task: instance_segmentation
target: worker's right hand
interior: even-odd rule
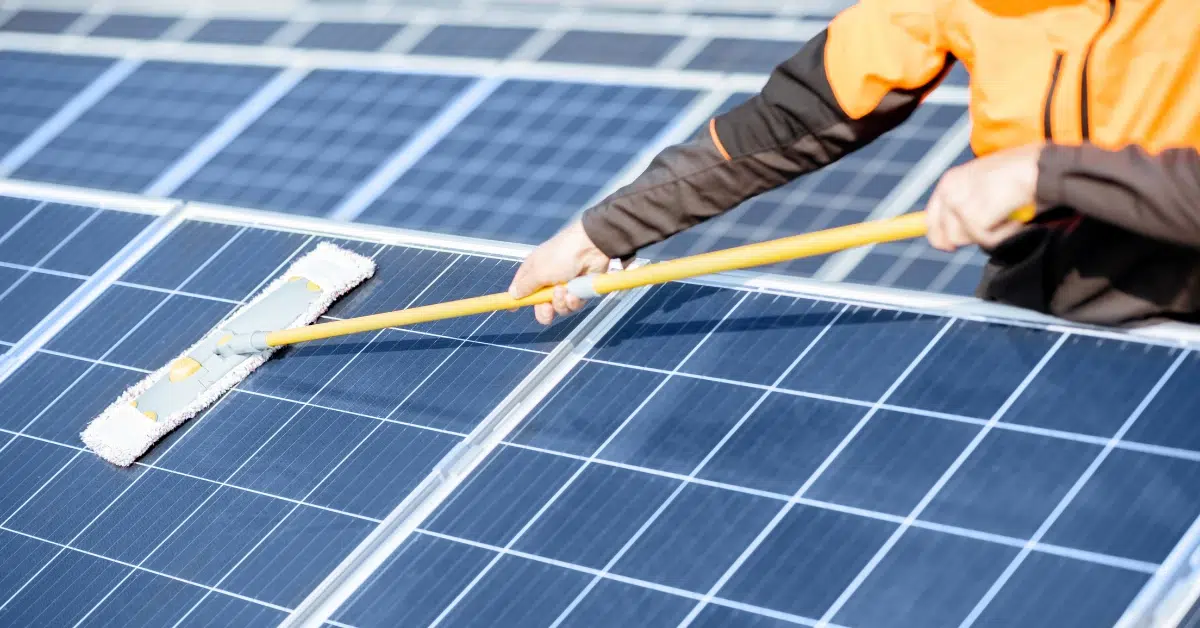
[[[567,293],[565,283],[579,276],[607,271],[610,260],[588,237],[580,222],[575,221],[533,251],[520,266],[508,290],[513,298],[523,298],[546,286],[556,285],[552,303],[534,305],[536,321],[548,326],[557,315],[565,316],[578,311],[584,307],[585,301]]]

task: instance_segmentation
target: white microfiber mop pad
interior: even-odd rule
[[[123,467],[130,465],[173,429],[203,411],[269,359],[274,350],[248,356],[239,364],[206,389],[180,411],[152,420],[133,407],[130,403],[170,372],[170,362],[124,392],[116,401],[90,423],[81,435],[83,442],[92,450],[107,461]],[[283,275],[277,278],[243,309],[260,302],[293,277],[302,277],[320,286],[321,296],[286,328],[295,328],[313,323],[339,298],[374,274],[376,264],[370,259],[323,241],[314,250],[295,261]],[[198,341],[184,355],[196,348]]]

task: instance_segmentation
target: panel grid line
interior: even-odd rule
[[[40,201],[2,235],[0,235],[0,244],[4,243],[49,204],[47,201]]]
[[[987,424],[983,426],[905,518],[899,527],[895,530],[827,610],[821,619],[821,626],[827,625],[866,580],[900,539],[912,524],[935,498],[987,436],[1000,419],[1025,391],[1068,339],[1071,334],[1061,334],[1015,389],[992,415]]]
[[[809,489],[824,473],[841,453],[880,409],[880,405],[886,402],[956,323],[958,319],[950,318],[897,378],[891,384],[878,400],[824,459],[820,465],[794,494],[789,502],[784,505],[712,586],[703,598],[679,624],[679,628],[686,628],[697,618],[703,609],[782,521],[794,506],[797,498],[803,497]]]
[[[1062,498],[1021,550],[1013,559],[960,625],[960,628],[970,628],[1027,557],[1032,546],[1036,545],[1053,526],[1061,515],[1093,476],[1115,448],[1117,444],[1138,420],[1146,409],[1191,353],[1182,350],[1179,355],[1156,382],[1154,386],[1143,398],[1135,409],[1079,478]]]
[[[573,484],[599,455],[641,411],[670,380],[669,374],[651,392],[595,450],[585,463],[579,467],[533,515],[505,546],[505,549],[511,549]],[[496,565],[503,555],[497,554],[489,562],[458,594],[441,612],[428,627],[436,628],[453,610]],[[679,361],[674,370],[682,368],[687,362],[706,342],[720,325],[731,316],[748,297],[750,293],[743,293],[739,299],[688,353]],[[619,326],[613,333],[619,332]]]
[[[824,327],[804,348],[799,354],[741,416],[737,422],[725,432],[722,438],[683,479],[673,491],[603,567],[601,575],[609,573],[615,566],[678,497],[689,484],[707,465],[768,398],[777,386],[781,384],[821,340],[841,317],[848,307],[843,305]],[[601,576],[595,576],[559,615],[549,628],[557,628],[595,587],[599,583]]]

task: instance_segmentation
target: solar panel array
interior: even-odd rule
[[[1191,385],[1200,363],[1190,350],[1069,330],[994,322],[704,283],[672,284],[625,297],[627,308],[601,308],[542,329],[525,311],[460,319],[307,344],[283,350],[204,413],[175,431],[130,469],[115,468],[84,450],[77,436],[83,425],[121,392],[191,344],[319,241],[331,241],[375,259],[380,272],[327,312],[334,319],[503,290],[516,262],[467,250],[331,238],[315,231],[225,222],[188,210],[154,247],[138,254],[44,344],[26,348],[0,385],[8,409],[0,423],[0,540],[9,568],[0,582],[0,606],[15,625],[259,625],[277,623],[296,610],[397,508],[469,451],[487,456],[450,489],[329,617],[333,626],[471,625],[482,616],[495,626],[607,625],[778,626],[990,625],[1111,626],[1150,582],[1200,514],[1200,440],[1193,430]],[[3,198],[0,215],[20,237],[0,250],[32,278],[82,275],[108,260],[115,245],[152,226],[153,215]],[[551,388],[535,394],[537,369],[554,374]],[[507,399],[532,393],[535,401],[519,412]]]
[[[713,16],[697,7],[683,31],[662,20],[639,31],[622,32],[620,11],[601,21],[576,17],[567,28],[555,27],[553,15],[509,7],[475,25],[451,7],[439,7],[442,24],[402,12],[384,20],[247,17],[179,18],[168,15],[90,14],[25,9],[10,14],[0,31],[31,37],[74,36],[81,42],[129,39],[223,46],[219,52],[196,52],[200,59],[222,58],[219,65],[149,47],[142,53],[150,58],[113,68],[116,59],[29,53],[10,70],[15,79],[37,72],[37,83],[12,92],[10,105],[17,111],[40,110],[14,126],[6,172],[19,179],[133,192],[525,243],[542,241],[578,212],[627,179],[662,145],[689,138],[708,117],[746,99],[751,93],[736,92],[720,107],[713,98],[723,81],[700,78],[694,87],[655,86],[654,79],[590,78],[591,67],[765,76],[775,65],[795,52],[829,15],[814,2],[811,14]],[[952,98],[930,104],[876,144],[648,252],[655,257],[689,254],[863,220],[915,171],[940,166],[926,163],[930,148],[966,118],[965,103]],[[929,255],[893,254],[888,270],[876,270],[887,255],[882,250],[852,279],[970,294],[980,263],[962,256],[947,260],[949,280],[919,274]],[[345,61],[325,61],[321,53],[401,53],[435,62],[415,72],[399,60],[396,69],[348,68]],[[487,66],[446,66],[441,62],[528,60],[540,69],[531,75],[489,75]],[[818,277],[827,257],[781,265],[772,272]],[[263,47],[291,52],[248,64],[238,58]],[[715,35],[689,35],[707,19]],[[966,75],[959,70],[946,83],[960,89]],[[72,83],[44,86],[41,75]]]
[[[1200,445],[1190,384],[1200,372],[1196,353],[1182,344],[1035,322],[901,307],[884,293],[873,303],[807,293],[800,282],[760,291],[728,279],[672,284],[591,304],[586,312],[543,329],[526,312],[493,314],[306,344],[286,349],[126,470],[107,465],[84,448],[77,435],[113,398],[207,333],[318,242],[331,241],[375,259],[378,274],[327,311],[330,320],[501,291],[525,248],[460,238],[535,244],[635,172],[659,147],[701,132],[708,118],[751,97],[747,87],[803,42],[770,26],[822,23],[836,2],[729,13],[698,1],[677,3],[667,13],[705,33],[658,27],[654,10],[638,28],[613,29],[617,4],[588,0],[595,19],[471,23],[436,11],[377,20],[79,13],[24,9],[0,15],[0,134],[0,174],[23,182],[1,182],[0,282],[0,557],[0,623],[16,625],[259,626],[295,619],[342,627],[425,626],[1098,626],[1146,611],[1184,577],[1200,532]],[[652,257],[673,257],[920,209],[940,170],[968,159],[963,71],[954,72],[941,95],[873,145],[646,252]],[[771,267],[775,273],[824,276],[835,266],[851,281],[960,294],[971,293],[984,259],[976,250],[944,255],[917,241]],[[44,183],[182,199],[150,209],[105,192],[64,192]],[[250,216],[200,203],[274,211]]]

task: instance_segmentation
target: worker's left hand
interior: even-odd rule
[[[1010,214],[1023,207],[1034,204],[1038,173],[1038,161],[1041,151],[1040,143],[997,152],[948,170],[941,178],[926,207],[928,232],[927,237],[932,247],[945,251],[953,251],[959,247],[974,244],[986,249],[992,248],[1019,231],[1024,225],[1010,219]]]

